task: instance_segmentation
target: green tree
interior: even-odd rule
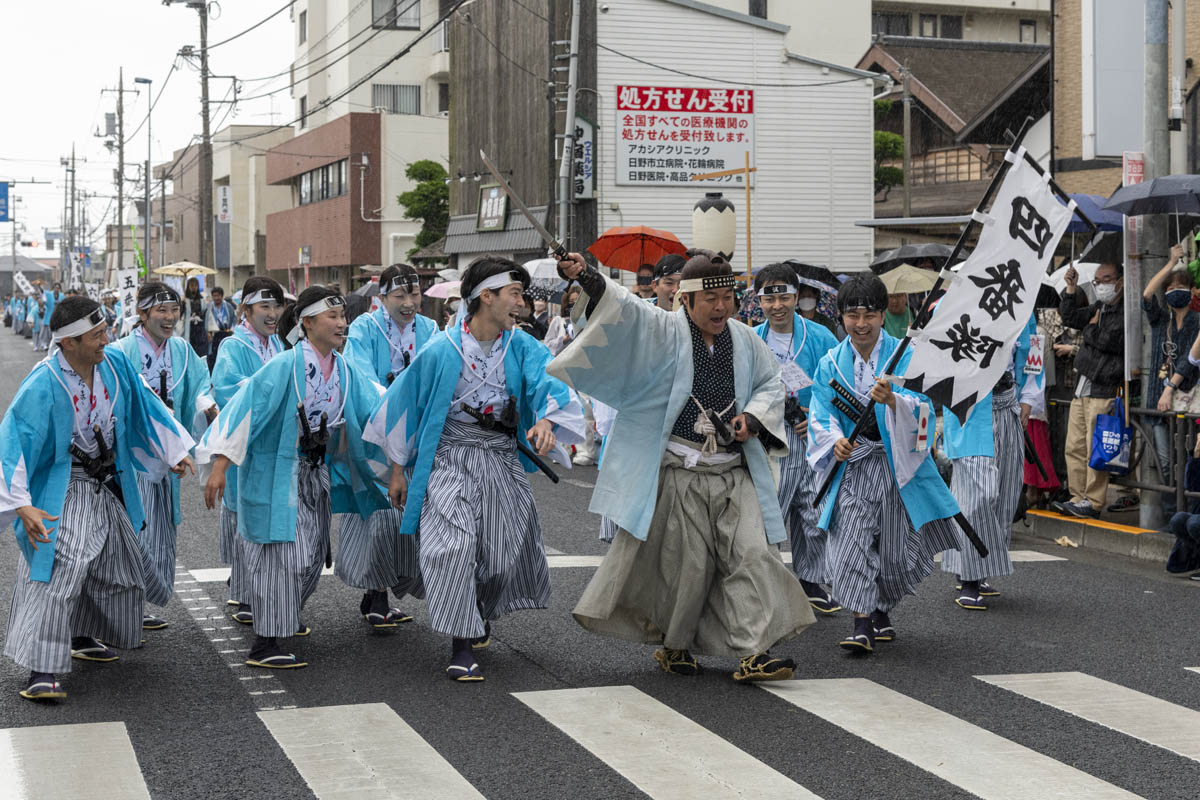
[[[891,187],[904,184],[903,170],[897,167],[885,166],[884,162],[891,161],[901,157],[903,153],[903,137],[891,132],[876,130],[874,134],[874,185],[876,193],[884,191],[883,200],[886,200]],[[877,100],[875,104],[875,118],[877,123],[888,116],[895,102],[887,100]]]
[[[412,189],[399,195],[396,200],[405,210],[406,218],[422,221],[422,227],[415,239],[415,246],[409,251],[408,255],[437,241],[445,236],[449,214],[449,190],[446,181],[447,173],[440,163],[430,160],[419,160],[408,165],[405,177],[417,183]]]

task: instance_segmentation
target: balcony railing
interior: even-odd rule
[[[1003,150],[999,154],[988,152],[984,157],[972,146],[933,149],[925,153],[911,155],[910,186],[928,186],[990,179],[1003,157]],[[898,159],[885,164],[898,168],[902,167],[902,161]]]
[[[450,43],[449,24],[449,19],[442,22],[434,36],[434,53],[448,52]]]

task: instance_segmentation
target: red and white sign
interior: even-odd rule
[[[754,91],[749,89],[618,85],[616,102],[616,184],[621,185],[687,186],[742,186],[743,176],[737,175],[714,180],[691,182],[690,176],[743,167],[747,151],[754,162]]]

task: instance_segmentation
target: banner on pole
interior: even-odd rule
[[[35,294],[35,289],[28,279],[21,270],[16,270],[13,274],[13,283],[24,295],[29,296]]]
[[[116,270],[116,287],[121,306],[123,321],[122,330],[131,329],[133,323],[137,318],[136,300],[138,289],[138,272],[136,268]]]
[[[1074,203],[1063,206],[1049,188],[1049,176],[1041,174],[1023,158],[1024,151],[1006,153],[1006,157],[1012,164],[983,223],[977,246],[955,275],[948,278],[948,288],[927,325],[912,335],[912,355],[901,381],[906,388],[926,394],[965,422],[976,402],[988,394],[1011,362],[1014,345],[1034,310],[1037,293],[1056,246],[1074,214]]]
[[[86,295],[95,302],[100,302],[100,288],[98,283],[87,283],[85,286]]]
[[[1142,315],[1141,294],[1136,291],[1125,291],[1122,298],[1124,313],[1125,334],[1124,341],[1124,381],[1129,382],[1133,376],[1133,365],[1142,363]],[[1141,274],[1142,256],[1141,249],[1142,221],[1140,216],[1124,216],[1123,249],[1125,257],[1124,273],[1133,276],[1135,287]],[[1124,151],[1122,158],[1122,186],[1129,186],[1143,182],[1145,171],[1145,154],[1139,151]],[[1127,279],[1126,286],[1132,285]]]

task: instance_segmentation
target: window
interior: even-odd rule
[[[173,241],[173,235],[174,221],[168,220],[165,225],[164,233],[166,242]]]
[[[909,36],[911,32],[911,15],[906,12],[877,12],[872,12],[872,33],[877,34],[899,36]]]
[[[294,178],[298,196],[298,204],[302,206],[347,194],[349,190],[347,179],[347,160],[342,160],[316,168]]]
[[[448,113],[450,102],[450,84],[443,82],[438,84],[438,112],[444,114]]]
[[[372,28],[420,29],[420,0],[372,0]]]
[[[934,14],[920,14],[919,19],[919,36],[927,38],[936,38],[938,28],[937,23],[939,18]]]
[[[298,44],[304,44],[307,39],[307,10],[300,12],[297,26],[298,30]]]
[[[748,14],[751,16],[765,19],[768,18],[767,0],[749,0],[748,6]]]
[[[1036,20],[1030,19],[1021,19],[1019,22],[1019,42],[1024,43],[1036,43],[1036,35],[1037,25]]]
[[[182,214],[177,218],[174,226],[178,241],[181,242],[184,240],[184,218]]]
[[[940,18],[940,37],[950,39],[962,39],[963,23],[963,18],[959,15],[942,15]]]
[[[385,108],[387,113],[398,114],[421,114],[420,101],[421,87],[417,85],[372,84],[372,106]]]
[[[299,100],[299,127],[302,129],[306,127],[307,123],[306,119],[307,115],[307,96],[302,96]]]

